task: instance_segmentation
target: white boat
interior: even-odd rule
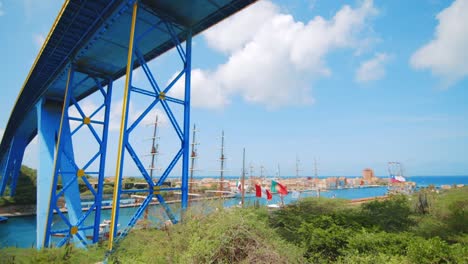
[[[281,208],[281,205],[277,204],[268,204],[267,207],[269,209],[277,209]]]

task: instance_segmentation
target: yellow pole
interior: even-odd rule
[[[112,250],[114,238],[114,229],[118,223],[115,223],[116,215],[116,209],[119,204],[117,204],[117,200],[119,193],[119,180],[121,176],[122,161],[124,148],[123,147],[124,136],[126,128],[126,124],[125,124],[128,113],[127,109],[128,103],[127,104],[128,99],[131,76],[132,67],[133,49],[135,29],[137,13],[138,5],[136,0],[133,7],[132,19],[130,33],[130,38],[129,42],[127,62],[126,77],[123,100],[122,109],[122,113],[119,142],[117,162],[114,184],[113,197],[112,211],[110,229],[109,240],[109,244],[108,249]]]

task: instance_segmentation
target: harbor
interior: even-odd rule
[[[12,214],[8,221],[0,225],[0,246],[3,247],[7,246],[30,247],[35,243],[34,237],[30,234],[35,234],[36,222],[35,215],[30,215]],[[321,193],[322,197],[347,199],[351,199],[371,198],[384,195],[387,191],[385,187],[378,187],[376,188],[363,188],[358,190],[348,189],[335,190]],[[238,206],[241,200],[241,197],[229,197],[223,198],[215,197],[215,199],[201,201],[197,200],[192,201],[190,205],[200,210],[208,208],[212,206],[222,206],[227,208]],[[169,219],[165,215],[164,210],[159,204],[153,204],[149,206],[149,219],[157,226]],[[281,200],[278,194],[273,194],[272,200],[260,199],[254,196],[246,197],[246,205],[252,206],[257,202],[263,206],[280,203]],[[121,208],[121,217],[118,222],[122,228],[131,218],[138,208],[139,204],[135,204],[131,206],[126,206]],[[301,193],[300,199],[310,197],[317,197],[316,191],[306,191]],[[67,226],[61,224],[60,217],[56,215],[54,218],[54,228],[62,228]],[[169,203],[174,212],[180,211],[180,202]],[[102,210],[102,219],[110,219],[111,214],[111,210]],[[284,198],[284,202],[288,204],[297,200],[290,194]],[[92,223],[93,219],[89,219],[89,223]],[[58,238],[53,241],[57,242]]]
[[[318,263],[468,263],[468,89],[468,22],[468,0],[429,1],[249,0],[104,0],[0,1],[0,69],[0,263],[250,263],[261,264]]]
[[[0,215],[8,216],[8,220],[0,224],[0,246],[3,247],[7,246],[30,247],[35,243],[34,236],[36,225],[35,214],[35,208],[29,207],[29,211],[21,209],[22,213],[4,213]],[[364,202],[386,199],[388,191],[388,186],[367,186],[363,187],[335,189],[320,192],[320,197],[327,198],[346,199],[351,204],[359,205]],[[231,194],[230,196],[220,197],[212,193],[210,199],[191,198],[191,206],[204,210],[212,206],[222,206],[227,208],[239,206],[242,197]],[[444,176],[440,177],[411,177],[415,182],[423,188],[433,185],[437,189],[447,188],[447,186],[462,185],[468,185],[468,177],[457,177]],[[165,215],[164,210],[156,203],[152,203],[149,207],[149,219],[156,225],[163,223],[168,219]],[[254,206],[257,201],[262,206],[266,206],[270,204],[279,204],[281,199],[279,194],[272,194],[272,200],[254,197],[256,195],[249,195],[245,197],[246,206]],[[123,205],[121,210],[122,216],[119,222],[121,227],[128,222],[137,209],[140,203]],[[305,198],[318,196],[317,190],[303,190],[298,198],[293,198],[292,192],[284,197],[284,203],[289,204]],[[175,212],[180,209],[180,199],[169,203]],[[106,210],[102,211],[102,219],[110,219],[110,207],[105,206]],[[237,181],[233,175],[225,177],[234,185]],[[57,228],[61,226],[58,215],[53,217],[57,222]],[[291,175],[289,181],[294,182],[298,180]],[[203,179],[194,178],[202,183]],[[323,180],[326,181],[326,177],[318,177]],[[210,182],[207,177],[204,182]],[[57,237],[54,241],[58,241]],[[287,179],[290,177],[283,177]]]

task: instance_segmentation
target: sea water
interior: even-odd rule
[[[9,246],[18,247],[34,247],[36,242],[36,220],[35,216],[22,216],[18,217],[10,217],[7,222],[0,224],[0,247],[5,247]],[[355,199],[382,196],[387,193],[387,187],[363,187],[365,188],[342,189],[319,192],[321,197],[351,199]],[[468,176],[421,176],[408,178],[410,180],[416,182],[418,187],[426,187],[430,185],[434,185],[438,187],[445,185],[463,184],[468,185]],[[119,219],[119,223],[120,227],[125,227],[136,211],[138,207],[120,208]],[[159,206],[150,206],[149,215],[150,220],[158,222],[164,222],[167,218],[163,209]],[[246,197],[244,202],[248,205],[253,205],[256,200],[262,205],[271,204],[276,204],[280,202],[280,197],[277,195],[273,195],[273,199],[268,201],[254,197]],[[234,198],[232,199],[226,199],[222,201],[223,207],[231,207],[239,204],[241,198]],[[53,229],[61,229],[66,227],[60,219],[58,215],[54,215],[53,221],[54,225]],[[315,191],[309,191],[307,192],[302,192],[299,199],[306,197],[317,197],[319,194]],[[102,210],[101,221],[111,218],[111,210]],[[172,204],[170,207],[176,215],[180,215],[180,204]],[[205,208],[204,210],[212,210],[205,207],[208,202],[194,202],[193,207]],[[296,201],[290,193],[283,198],[286,204]],[[90,226],[94,220],[90,215],[85,224]],[[59,240],[55,238],[53,242]],[[217,202],[211,202],[213,205]]]

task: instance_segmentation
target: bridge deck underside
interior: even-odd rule
[[[45,98],[62,101],[66,83],[67,67],[72,61],[77,67],[74,83],[80,83],[79,88],[74,91],[74,96],[79,99],[84,98],[99,89],[93,79],[85,79],[88,75],[96,76],[103,87],[110,80],[116,80],[125,74],[131,15],[131,1],[94,0],[90,1],[70,0],[65,3],[44,44],[26,80],[13,109],[0,146],[0,167],[6,158],[13,136],[20,137],[28,142],[32,140],[37,133],[37,117],[35,105],[41,98]],[[199,33],[257,0],[141,0],[137,21],[136,35],[141,35],[152,27],[157,27],[139,41],[138,46],[146,61],[150,61],[174,47],[174,43],[163,24],[158,24],[161,18],[174,24],[175,34],[179,36],[181,42],[185,40],[187,29],[191,28],[193,35]],[[134,68],[140,67],[139,62],[134,62]]]

